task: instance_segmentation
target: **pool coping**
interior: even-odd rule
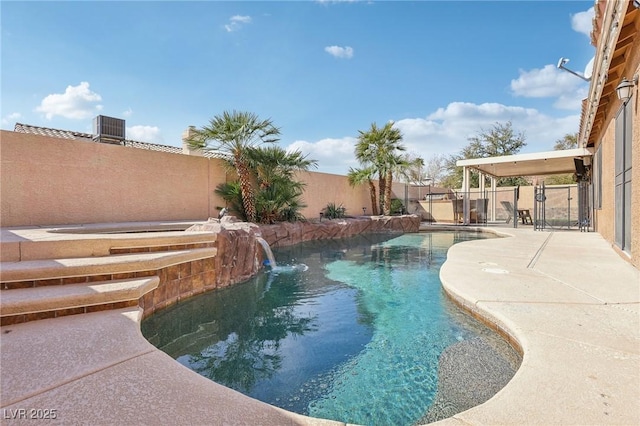
[[[508,385],[486,403],[441,421],[436,424],[640,424],[640,410],[636,403],[640,396],[640,273],[621,258],[598,233],[534,232],[529,229],[489,230],[510,237],[460,243],[451,248],[440,273],[444,291],[465,309],[506,335],[523,354],[522,365]],[[3,327],[0,336],[2,389],[24,383],[21,396],[7,400],[2,396],[3,425],[27,423],[30,419],[14,418],[23,414],[45,415],[43,410],[56,410],[55,423],[78,423],[265,424],[344,424],[294,414],[252,399],[210,381],[187,369],[149,344],[140,332],[141,309],[126,308],[119,310],[79,315]],[[612,290],[610,282],[618,283]]]

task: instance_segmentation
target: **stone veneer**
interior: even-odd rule
[[[403,216],[369,216],[308,222],[280,223],[272,225],[260,225],[260,232],[263,238],[268,242],[271,247],[279,247],[292,245],[312,240],[345,238],[361,234],[387,232],[407,233],[418,232],[420,225],[420,217],[415,215],[405,215]]]
[[[141,297],[139,300],[139,305],[144,311],[144,316],[147,316],[158,310],[174,304],[183,299],[217,288],[215,277],[215,257],[211,257],[169,266],[153,272],[159,276],[159,283],[157,288]]]

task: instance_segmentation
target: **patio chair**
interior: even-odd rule
[[[484,198],[481,198],[476,200],[474,209],[475,213],[475,223],[482,223],[486,224],[487,222],[488,203],[488,199]]]
[[[510,223],[514,216],[514,210],[513,205],[511,202],[507,201],[501,201],[503,208],[507,211],[508,217],[506,221],[506,223]]]
[[[456,223],[462,223],[463,221],[463,204],[464,200],[462,199],[454,199],[450,201],[452,201],[453,215],[453,222]]]
[[[532,225],[533,223],[532,217],[531,217],[529,209],[518,209],[518,216],[521,220],[523,224],[527,224]]]

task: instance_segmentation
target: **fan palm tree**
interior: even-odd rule
[[[309,168],[317,166],[317,161],[309,159],[299,151],[288,152],[279,146],[251,148],[247,151],[248,164],[255,173],[259,188],[256,199],[257,220],[262,223],[273,223],[277,221],[293,221],[303,219],[300,210],[307,206],[301,201],[305,184],[295,180],[295,172],[309,170]]]
[[[376,188],[373,182],[373,177],[376,172],[372,166],[367,168],[358,169],[350,168],[347,176],[349,184],[353,187],[364,183],[368,184],[370,192],[372,215],[378,215],[378,208],[376,192]]]
[[[390,214],[391,208],[391,200],[390,198],[394,167],[399,162],[398,152],[406,149],[401,143],[403,136],[399,129],[393,127],[395,122],[391,121],[384,125],[381,129],[374,122],[368,131],[359,131],[358,141],[355,152],[357,160],[367,167],[372,167],[377,171],[379,184],[379,196],[380,210],[385,214]]]
[[[260,187],[264,189],[270,186],[272,181],[275,176],[279,176],[288,179],[293,180],[295,171],[306,171],[313,167],[317,167],[317,161],[309,159],[299,151],[288,152],[280,146],[266,146],[268,147],[251,148],[247,153],[250,168],[255,171]]]
[[[295,180],[294,172],[303,171],[316,166],[317,161],[308,159],[298,151],[288,153],[280,147],[276,146],[248,148],[246,154],[247,164],[251,174],[251,180],[258,184],[254,189],[254,200],[256,212],[255,221],[261,223],[273,223],[279,221],[294,221],[303,219],[300,210],[307,206],[302,201],[305,183]],[[242,201],[239,182],[228,182],[218,186],[215,192],[224,199],[232,211],[244,220],[248,220]]]
[[[275,127],[270,119],[262,120],[254,113],[237,111],[224,111],[222,115],[218,115],[211,119],[208,125],[196,130],[188,143],[192,149],[201,149],[207,151],[216,151],[234,167],[240,183],[242,202],[247,220],[254,222],[256,217],[255,195],[252,183],[252,174],[248,162],[247,153],[248,149],[266,143],[274,143],[278,141],[279,129]]]

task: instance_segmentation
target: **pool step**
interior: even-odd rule
[[[211,247],[215,245],[217,235],[209,232],[193,232],[183,233],[169,232],[152,232],[133,234],[75,234],[73,239],[50,232],[45,239],[30,240],[5,230],[2,234],[2,241],[0,241],[0,250],[2,261],[9,262],[43,260],[55,258],[78,258],[107,256],[111,254],[120,254],[150,252],[167,251]]]
[[[75,284],[17,289],[10,291],[3,291],[0,301],[0,315],[3,323],[25,322],[31,319],[51,318],[64,315],[91,312],[108,309],[114,309],[131,306],[137,306],[141,297],[158,287],[160,280],[158,276],[124,280],[113,280],[82,284]],[[19,316],[25,316],[25,318],[15,318]]]
[[[0,316],[3,326],[47,318],[128,307],[140,307],[148,314],[178,301],[217,287],[216,275],[217,233],[205,231],[183,232],[191,224],[132,223],[128,224],[101,224],[55,229],[35,229],[5,228],[1,229],[0,250]]]
[[[0,263],[0,281],[2,291],[24,288],[72,284],[128,278],[138,278],[146,276],[155,275],[157,270],[179,264],[214,257],[217,250],[211,247],[193,249],[145,253],[123,254],[95,257],[38,260]]]

